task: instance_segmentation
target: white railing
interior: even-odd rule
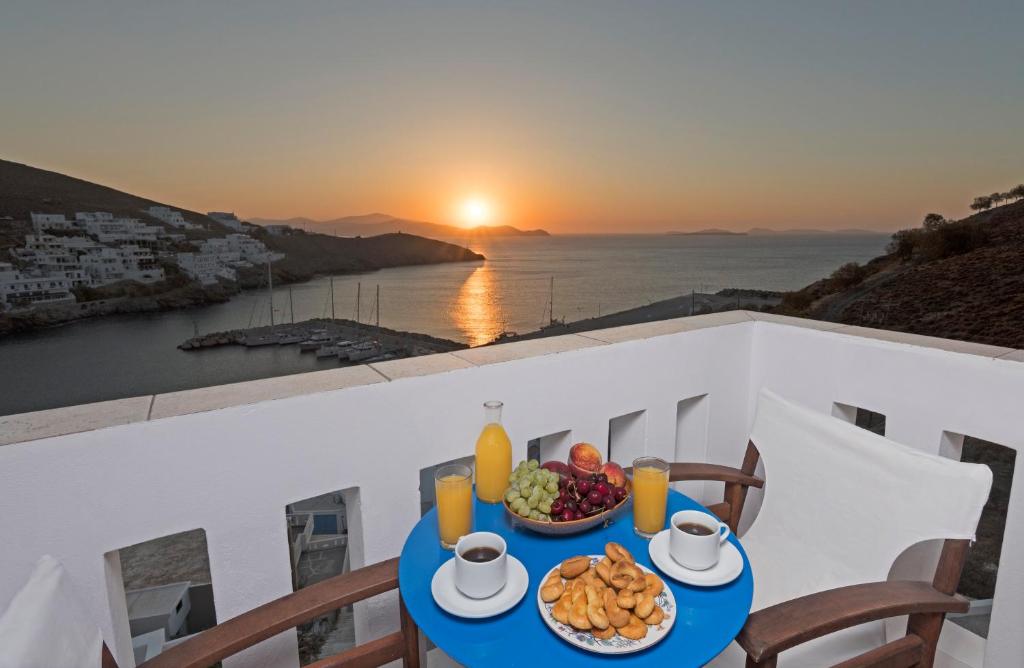
[[[583,440],[609,445],[611,458],[628,463],[638,454],[738,465],[745,446],[758,390],[763,386],[825,413],[840,413],[837,404],[867,408],[887,415],[887,436],[923,450],[952,456],[950,435],[967,434],[1020,449],[1024,446],[1024,369],[1019,352],[993,348],[734,312],[511,344],[379,364],[0,419],[0,459],[0,501],[5,539],[0,544],[0,601],[8,601],[44,552],[61,558],[82,591],[122,665],[131,665],[131,648],[116,549],[198,527],[206,531],[217,616],[223,620],[291,591],[290,549],[281,522],[287,504],[336,490],[345,490],[352,568],[396,556],[420,512],[418,485],[421,469],[470,454],[482,419],[481,401],[503,399],[505,423],[519,458],[525,456],[527,441],[541,436],[542,457],[564,457],[571,442]],[[1024,621],[1024,498],[1018,491],[1011,501],[984,666],[1017,665],[1024,652],[1024,637],[1016,631]],[[369,602],[356,611],[359,642],[393,629],[397,621],[393,596]],[[298,665],[294,634],[289,632],[252,650],[264,665]],[[718,484],[687,483],[683,490],[706,502],[722,492]],[[17,443],[21,435],[50,437]]]

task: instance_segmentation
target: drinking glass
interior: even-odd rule
[[[664,528],[666,513],[669,478],[669,463],[657,457],[640,457],[633,461],[633,504],[634,530],[636,534],[646,539],[652,538]]]
[[[448,550],[453,550],[459,538],[472,532],[473,509],[472,470],[467,465],[443,465],[435,471],[435,489],[439,536],[442,547]]]

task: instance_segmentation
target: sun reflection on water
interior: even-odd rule
[[[497,298],[494,275],[486,263],[474,270],[461,287],[456,299],[453,311],[453,318],[456,325],[465,336],[471,346],[482,345],[495,339],[504,329],[501,311]]]

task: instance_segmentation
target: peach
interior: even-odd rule
[[[606,475],[609,483],[617,487],[626,487],[626,476],[624,471],[621,466],[614,462],[607,462],[600,468],[600,472]]]
[[[568,461],[569,468],[576,477],[585,477],[600,471],[603,460],[601,454],[594,445],[588,443],[582,442],[573,445],[570,450]]]

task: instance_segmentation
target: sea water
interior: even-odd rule
[[[376,286],[380,286],[379,318],[382,326],[405,331],[415,331],[476,345],[489,341],[503,331],[533,331],[553,316],[571,322],[697,291],[711,292],[730,287],[775,290],[793,290],[825,276],[847,261],[863,262],[882,253],[888,239],[885,235],[790,235],[756,236],[615,235],[532,237],[453,241],[485,254],[487,261],[397,268],[334,278],[334,312],[337,317],[377,322]],[[0,415],[124,397],[158,393],[336,367],[337,361],[300,354],[295,346],[270,346],[247,349],[235,346],[186,352],[176,346],[195,334],[270,324],[270,300],[265,290],[248,291],[223,304],[163,313],[103,317],[0,339]],[[306,283],[274,288],[273,305],[275,322],[331,316],[330,279],[324,276]]]

